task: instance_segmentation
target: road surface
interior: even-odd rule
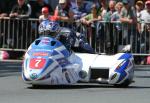
[[[114,88],[113,86],[94,84],[80,84],[72,86],[60,86],[54,87],[56,86],[51,86],[33,89],[32,86],[25,84],[24,83],[21,78],[21,63],[19,62],[0,62],[0,103],[150,103],[150,67],[148,66],[136,66],[135,75],[135,79],[134,77],[135,82],[127,88]]]

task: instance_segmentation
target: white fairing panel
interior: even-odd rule
[[[112,56],[108,55],[101,55],[95,54],[81,53],[76,53],[76,55],[80,57],[82,60],[83,66],[83,70],[89,70],[89,67],[93,67],[97,68],[102,67],[112,67],[114,64],[115,63],[119,61],[117,60],[122,54],[123,53],[119,53],[115,55],[110,55]]]
[[[77,55],[80,59],[81,57],[82,66],[82,70],[86,71],[87,73],[89,70],[89,69],[93,63],[94,61],[95,63],[95,60],[98,56],[98,54],[94,54],[82,53],[75,53],[75,55]]]
[[[94,62],[92,63],[91,67],[98,68],[103,68],[104,66],[104,68],[108,67],[108,68],[112,67],[115,63],[119,63],[118,60],[119,62],[118,58],[123,54],[121,53],[119,53],[115,55],[98,55]],[[120,59],[120,61],[121,61],[121,60]]]

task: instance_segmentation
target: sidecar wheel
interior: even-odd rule
[[[131,83],[131,81],[129,80],[124,81],[123,83],[119,84],[115,84],[114,86],[118,88],[127,88]]]
[[[36,84],[32,85],[33,86],[31,87],[35,89],[40,88],[40,85],[34,85]]]

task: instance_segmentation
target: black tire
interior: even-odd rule
[[[36,84],[32,85],[32,88],[35,89],[41,88],[41,85],[34,85]]]
[[[131,81],[127,79],[127,80],[120,84],[115,84],[114,86],[118,88],[127,88],[131,83]]]

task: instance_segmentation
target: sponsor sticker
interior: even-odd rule
[[[46,44],[50,43],[50,40],[46,38],[40,41],[44,44]]]
[[[32,54],[34,55],[32,56],[48,56],[48,53],[46,52],[37,52]]]
[[[30,77],[33,79],[36,79],[38,77],[36,73],[32,73]]]
[[[117,77],[117,73],[116,73],[111,77],[111,81],[112,80]]]

